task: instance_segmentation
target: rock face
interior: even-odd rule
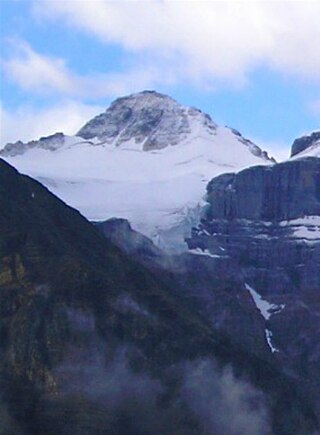
[[[45,137],[40,138],[39,140],[35,140],[25,143],[21,141],[17,141],[16,143],[8,143],[0,153],[1,156],[5,157],[21,155],[30,150],[36,148],[51,151],[55,151],[64,146],[66,142],[66,137],[63,133],[59,132],[52,135]]]
[[[192,237],[187,241],[190,249],[201,249],[215,255],[227,254],[242,271],[245,280],[249,289],[255,289],[264,301],[275,306],[265,319],[265,326],[268,331],[270,342],[278,359],[283,363],[285,369],[304,379],[309,388],[315,392],[320,404],[320,350],[318,342],[320,325],[320,159],[310,157],[286,162],[270,167],[253,167],[235,174],[226,174],[212,180],[208,185],[207,194],[208,205],[206,213],[199,226],[193,229]]]
[[[236,219],[246,219],[256,221],[268,221],[277,223],[307,216],[320,215],[320,160],[316,158],[308,158],[302,160],[292,161],[268,167],[253,167],[236,174],[225,174],[211,181],[207,189],[212,217],[231,220]]]
[[[296,139],[293,144],[291,150],[291,157],[292,157],[308,149],[309,148],[320,145],[320,131],[316,131],[309,135],[303,136],[299,138]]]
[[[264,323],[256,310],[246,289],[241,272],[237,265],[230,257],[224,256],[213,257],[197,251],[193,251],[180,255],[169,255],[161,250],[146,237],[132,229],[128,221],[120,219],[112,219],[95,225],[101,230],[105,237],[127,253],[133,256],[138,262],[152,270],[159,279],[167,281],[169,287],[177,289],[178,297],[192,303],[206,320],[218,331],[232,337],[238,346],[267,361],[272,361],[272,355],[266,339]]]
[[[102,232],[104,236],[123,251],[137,259],[143,264],[153,266],[160,263],[164,268],[167,263],[167,257],[152,241],[142,234],[132,229],[132,228],[128,220],[118,218],[114,218],[103,222],[94,222],[95,226]]]

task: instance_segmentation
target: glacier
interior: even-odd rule
[[[67,136],[60,133],[28,143],[7,144],[0,152],[0,156],[20,171],[37,179],[63,200],[77,209],[91,221],[101,221],[114,217],[124,218],[130,221],[133,228],[148,236],[161,247],[176,250],[188,249],[184,242],[184,237],[189,235],[190,229],[199,219],[208,182],[221,173],[238,171],[252,165],[269,165],[275,163],[266,153],[234,129],[217,125],[209,116],[197,109],[180,105],[171,98],[153,91],[145,91],[115,100],[104,113],[91,120],[74,136]]]

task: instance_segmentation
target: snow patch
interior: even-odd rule
[[[274,347],[272,343],[272,337],[273,335],[271,331],[267,329],[265,329],[265,333],[267,342],[272,352],[272,353],[279,352],[279,350]]]
[[[316,216],[305,216],[302,218],[293,219],[289,221],[282,221],[278,224],[282,227],[286,227],[290,228],[293,232],[292,237],[297,239],[301,239],[308,243],[315,243],[320,242],[320,216],[314,215]]]
[[[190,254],[196,255],[205,256],[213,258],[220,258],[224,256],[213,254],[207,249],[203,250],[199,248],[194,248],[196,249],[189,249],[188,252]]]
[[[307,240],[308,241],[319,241],[320,243],[320,227],[312,227],[302,226],[300,227],[295,229],[294,232],[294,237]]]
[[[278,313],[284,309],[286,305],[282,304],[278,305],[269,303],[269,302],[262,298],[260,294],[259,294],[250,286],[246,283],[244,287],[248,290],[252,297],[254,301],[256,306],[265,320],[269,320],[272,314]]]

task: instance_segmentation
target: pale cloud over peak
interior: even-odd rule
[[[35,51],[26,41],[18,40],[13,40],[9,42],[12,49],[9,56],[1,61],[2,67],[6,75],[7,79],[16,84],[24,90],[46,95],[50,94],[94,99],[114,97],[141,90],[145,88],[156,87],[160,84],[175,82],[174,75],[168,70],[165,75],[160,70],[157,66],[149,64],[139,63],[139,65],[131,67],[122,72],[94,72],[90,74],[84,75],[71,70],[63,59],[45,55]]]
[[[320,40],[320,27],[317,22],[320,15],[320,2],[314,1],[301,2],[255,1],[240,2],[216,1],[190,1],[150,0],[146,2],[97,0],[85,1],[33,0],[34,15],[42,19],[56,19],[63,20],[70,25],[95,36],[107,43],[115,43],[132,53],[142,52],[158,56],[164,62],[176,62],[176,71],[183,71],[181,79],[186,77],[223,79],[230,82],[245,83],[248,73],[257,67],[263,66],[286,73],[320,80],[320,46],[315,42]]]
[[[105,108],[95,105],[91,106],[72,101],[65,101],[51,107],[40,109],[33,106],[23,105],[15,110],[7,110],[0,101],[0,116],[2,125],[0,135],[0,150],[7,142],[14,142],[18,140],[27,141],[33,140],[48,135],[58,132],[62,132],[66,134],[73,135],[90,119],[94,116],[102,112]]]
[[[9,58],[2,59],[2,66],[6,75],[13,81],[19,85],[22,89],[48,93],[52,90],[63,93],[69,93],[74,91],[75,85],[72,76],[68,70],[63,59],[55,58],[42,55],[34,51],[25,41],[19,40],[11,40],[9,43],[11,49]]]

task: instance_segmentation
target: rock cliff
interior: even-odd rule
[[[253,167],[235,174],[226,174],[212,180],[207,187],[207,198],[208,204],[205,215],[198,227],[194,228],[188,243],[190,249],[199,249],[212,255],[228,255],[234,262],[234,268],[240,268],[248,289],[256,302],[265,323],[268,339],[276,357],[283,365],[286,370],[302,378],[320,399],[319,393],[320,365],[320,349],[318,343],[320,328],[320,301],[319,297],[320,283],[320,159],[310,157],[289,161],[269,167]],[[269,315],[263,315],[263,306],[265,302],[269,308]]]

